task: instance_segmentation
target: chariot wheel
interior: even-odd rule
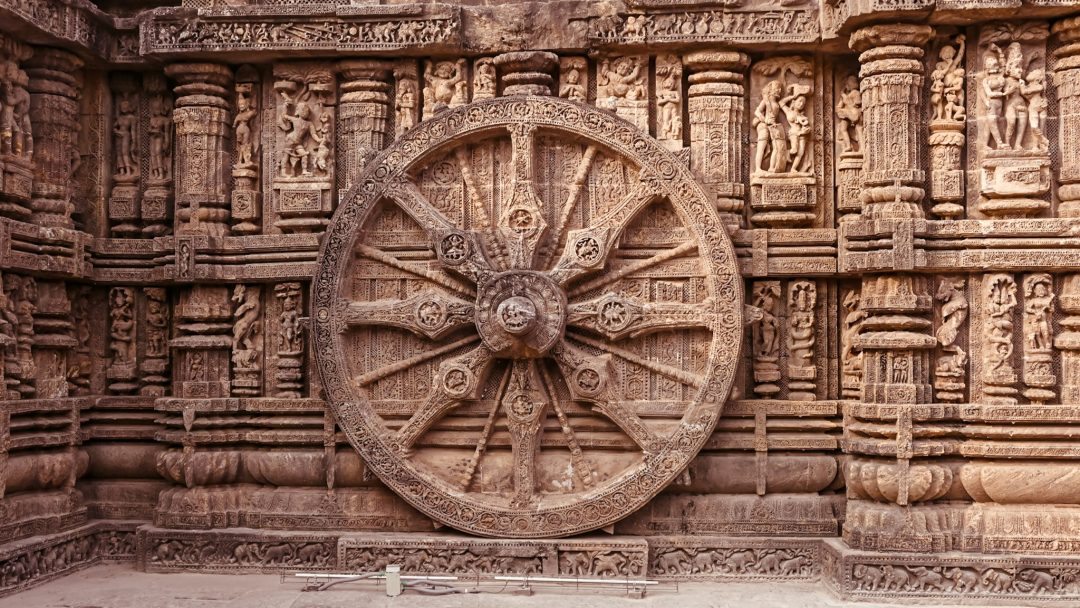
[[[607,526],[640,508],[682,472],[709,438],[728,395],[742,343],[742,294],[733,247],[705,193],[678,159],[634,126],[598,108],[547,97],[508,97],[443,111],[412,129],[371,162],[338,209],[325,236],[312,289],[315,356],[327,397],[343,431],[377,477],[405,500],[436,521],[484,537],[563,537]]]

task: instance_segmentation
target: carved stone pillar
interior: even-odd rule
[[[933,31],[929,26],[908,24],[872,25],[858,30],[850,38],[850,46],[859,52],[863,115],[863,133],[862,150],[864,155],[862,203],[864,216],[876,218],[923,218],[921,205],[924,195],[925,172],[920,169],[919,157],[923,140],[923,129],[904,127],[918,124],[922,121],[921,103],[923,80],[923,50]]]
[[[559,63],[559,57],[551,53],[535,51],[518,52],[506,53],[496,56],[493,61],[498,70],[501,82],[502,95],[506,96],[523,95],[532,95],[551,96],[554,82],[551,74]]]
[[[78,137],[80,128],[78,99],[82,85],[82,61],[69,51],[39,47],[25,65],[29,79],[30,104],[37,144],[34,153],[34,180],[31,205],[34,224],[45,226],[72,227],[72,206],[73,175],[79,164]]]
[[[37,281],[36,309],[33,314],[34,328],[33,353],[37,373],[36,388],[36,398],[65,397],[69,395],[68,378],[69,358],[78,342],[75,337],[71,303],[68,297],[65,283],[61,281]]]
[[[198,285],[181,293],[179,305],[176,312],[178,336],[169,342],[175,350],[174,383],[174,395],[181,398],[221,398],[230,396],[229,366],[232,341],[231,333],[233,328],[229,289],[225,286],[202,286]]]
[[[1061,403],[1069,405],[1080,404],[1080,273],[1063,276],[1061,290],[1060,305],[1065,315],[1061,320],[1062,332],[1054,339],[1054,346],[1061,351]]]
[[[691,169],[715,200],[716,207],[725,223],[730,227],[741,227],[745,193],[744,146],[731,143],[744,141],[746,95],[745,74],[749,64],[749,56],[741,52],[699,51],[684,56],[683,63],[690,72],[688,96],[690,131],[690,157]]]
[[[1056,22],[1053,26],[1052,31],[1060,45],[1055,54],[1058,60],[1054,72],[1058,105],[1058,152],[1060,159],[1057,194],[1059,199],[1058,213],[1059,217],[1080,217],[1080,17],[1072,17]]]
[[[0,82],[3,86],[3,111],[0,115],[0,215],[23,221],[29,221],[31,217],[31,202],[33,175],[34,134],[30,109],[30,95],[27,90],[28,76],[19,66],[33,54],[30,47],[0,33]]]
[[[379,60],[346,60],[338,63],[337,68],[340,78],[341,97],[339,101],[337,139],[337,152],[338,162],[337,175],[339,199],[350,189],[368,161],[385,147],[389,130],[390,98],[390,79],[392,64]]]
[[[222,236],[228,233],[229,211],[229,170],[226,144],[229,137],[229,104],[226,98],[233,73],[227,66],[210,63],[184,63],[171,65],[165,68],[166,75],[178,82],[174,89],[176,100],[173,115],[176,133],[176,169],[177,233]]]
[[[859,334],[854,340],[854,346],[864,353],[862,402],[867,403],[910,404],[932,403],[930,355],[937,342],[931,333],[932,323],[927,317],[932,310],[932,298],[928,291],[927,278],[915,275],[864,276],[859,308],[867,314]]]

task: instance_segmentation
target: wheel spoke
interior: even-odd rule
[[[430,395],[418,408],[411,418],[398,430],[396,438],[399,448],[404,452],[408,452],[416,440],[451,409],[462,401],[476,399],[483,386],[492,358],[487,348],[481,345],[460,356],[443,362],[436,371]]]
[[[362,387],[366,386],[399,372],[406,370],[448,353],[452,352],[481,340],[478,335],[465,337],[461,339],[433,349],[423,351],[416,355],[370,371],[356,377],[356,382]]]
[[[475,231],[461,230],[432,205],[414,183],[406,179],[399,179],[386,192],[419,224],[426,230],[432,240],[435,251],[443,266],[460,274],[479,284],[495,272],[481,245],[482,239]]]
[[[506,416],[512,446],[513,460],[514,494],[511,505],[516,508],[522,508],[534,503],[536,482],[535,475],[541,425],[547,406],[547,399],[534,360],[515,360],[512,364],[511,378],[501,401],[502,407]]]
[[[460,328],[473,325],[473,305],[468,302],[448,296],[435,290],[426,290],[403,300],[386,300],[367,302],[340,302],[343,309],[339,315],[343,320],[346,327],[353,326],[384,325],[402,328],[416,334],[434,340],[440,339]]]
[[[573,298],[589,292],[601,289],[635,273],[640,272],[653,266],[695,251],[699,248],[696,242],[689,242],[672,249],[665,250],[649,258],[628,264],[620,269],[612,271],[594,280],[579,286],[568,293],[568,297]]]
[[[580,197],[582,191],[587,180],[588,174],[598,150],[597,146],[589,145],[584,152],[579,162],[573,178],[570,184],[567,196],[560,210],[558,221],[551,233],[551,238],[546,244],[542,262],[539,267],[544,268],[550,263],[552,255],[558,245],[559,238],[567,225]]]
[[[567,324],[601,333],[610,340],[618,340],[628,337],[634,337],[658,331],[711,327],[714,316],[711,300],[700,303],[658,302],[647,302],[609,292],[601,297],[569,305]]]
[[[563,375],[572,397],[576,400],[590,403],[595,411],[599,412],[613,422],[636,443],[644,452],[651,453],[657,451],[661,444],[660,439],[645,425],[637,414],[624,406],[616,397],[614,389],[614,373],[612,368],[611,355],[591,355],[563,340],[551,351]]]
[[[616,247],[623,229],[643,208],[659,199],[662,195],[658,178],[642,172],[637,183],[632,186],[630,190],[615,206],[612,211],[598,219],[594,224],[586,228],[569,232],[562,255],[550,272],[551,278],[561,285],[565,285],[583,275],[602,269],[605,265],[610,254]]]
[[[467,492],[472,483],[475,472],[481,459],[486,451],[494,426],[497,415],[501,408],[501,404],[497,397],[490,410],[480,437],[474,452],[463,473],[461,486],[463,491]],[[511,369],[508,365],[501,380],[497,396],[503,395],[510,377]]]
[[[567,331],[566,337],[604,351],[644,368],[692,387],[699,388],[703,385],[704,381],[702,377],[696,374],[671,366],[647,359],[630,351],[578,334]]]
[[[447,275],[413,264],[408,264],[381,250],[365,245],[361,245],[356,249],[361,255],[407,273],[429,280],[456,293],[469,299],[474,299],[476,295],[475,291],[461,284]]]
[[[594,475],[590,464],[578,442],[575,434],[563,409],[560,405],[554,382],[546,368],[541,367],[541,372],[548,398],[560,424],[561,429],[570,451],[571,462],[573,469],[583,488],[591,488],[594,481]]]
[[[548,227],[543,215],[542,202],[536,191],[533,181],[533,160],[536,126],[522,123],[509,126],[512,143],[512,178],[508,200],[504,205],[504,210],[499,220],[499,231],[509,252],[510,264],[513,269],[528,269],[532,267],[537,247],[544,236]]]
[[[455,158],[472,203],[471,207],[475,212],[489,252],[494,256],[494,261],[501,265],[505,265],[506,260],[505,246],[500,240],[480,190],[476,182],[476,178],[472,168],[472,164],[468,156],[468,148],[460,147],[455,150]]]

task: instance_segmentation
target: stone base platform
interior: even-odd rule
[[[129,561],[135,558],[135,530],[140,522],[108,521],[98,521],[65,531],[30,538],[5,545],[0,552],[0,597],[68,574],[103,561]]]
[[[1060,556],[1037,557],[953,552],[934,554],[872,552],[849,549],[840,539],[825,539],[821,541],[821,579],[831,590],[844,600],[901,601],[906,604],[923,604],[930,605],[961,604],[1015,606],[1047,605],[1080,606],[1080,557]]]
[[[646,577],[667,580],[814,580],[819,572],[821,538],[765,538],[710,536],[653,536],[595,535],[564,539],[536,540],[488,539],[452,533],[357,533],[291,532],[237,528],[204,531],[178,530],[145,526],[138,529],[137,566],[149,572],[185,571],[255,573],[310,571],[362,572],[381,570],[389,563],[400,564],[404,573],[483,575],[506,574],[581,577]]]

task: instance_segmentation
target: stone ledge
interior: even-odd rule
[[[0,596],[11,594],[63,576],[103,561],[126,561],[135,559],[135,532],[138,522],[115,521],[97,521],[74,529],[43,536],[39,536],[8,544],[0,548]]]
[[[823,539],[822,544],[822,578],[824,583],[843,600],[902,601],[908,603],[939,605],[943,603],[1015,606],[1019,600],[1026,605],[1078,605],[1080,601],[1080,557],[999,555],[952,552],[935,554],[869,552],[850,549],[839,539]]]

